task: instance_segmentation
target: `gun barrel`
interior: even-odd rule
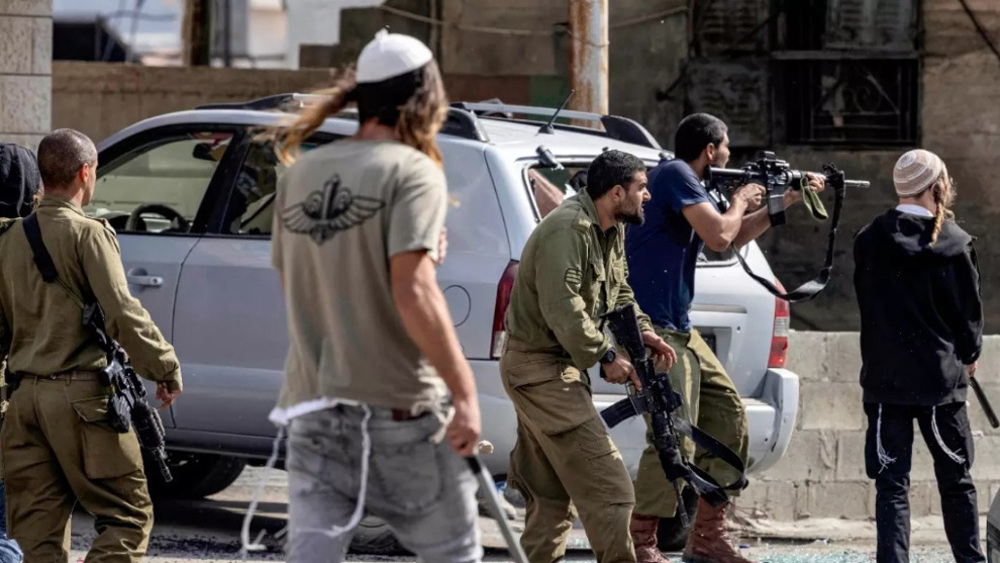
[[[870,181],[846,180],[844,183],[846,188],[855,189],[866,189],[870,187]]]
[[[733,178],[742,178],[748,171],[740,169],[733,169],[725,168],[709,167],[708,174],[710,177]]]

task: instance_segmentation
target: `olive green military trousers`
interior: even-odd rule
[[[738,454],[746,465],[748,454],[748,426],[745,408],[738,392],[722,365],[697,330],[683,333],[660,327],[654,327],[656,333],[674,349],[678,360],[668,373],[673,387],[682,397],[682,416]],[[636,514],[667,518],[675,515],[678,503],[674,486],[667,481],[652,441],[650,420],[647,414],[647,446],[642,455],[635,484]],[[738,481],[740,474],[728,464],[698,447],[688,437],[682,439],[683,455],[724,486]],[[740,489],[726,489],[729,497],[739,497]]]
[[[57,378],[25,377],[11,398],[0,435],[0,466],[6,486],[6,512],[9,536],[18,541],[25,554],[25,563],[68,561],[70,545],[70,517],[77,502],[95,518],[95,528],[98,533],[86,558],[86,563],[139,562],[145,553],[153,523],[152,503],[149,496],[138,442],[133,429],[124,434],[116,432],[106,421],[109,389],[100,383],[94,372],[74,372]]]
[[[629,526],[635,499],[630,477],[621,457],[593,404],[589,378],[563,360],[551,355],[516,351],[509,345],[499,363],[503,384],[513,404],[518,420],[517,438],[511,457],[508,484],[522,493],[526,502],[526,523],[520,542],[531,563],[552,563],[564,557],[569,533],[578,514],[599,563],[636,562]]]

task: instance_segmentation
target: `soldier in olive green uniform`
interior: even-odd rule
[[[599,329],[599,317],[615,307],[635,302],[626,279],[623,222],[642,223],[642,205],[648,198],[644,164],[634,156],[610,150],[597,158],[588,169],[589,188],[560,205],[541,222],[526,244],[506,315],[508,340],[500,365],[503,383],[518,416],[517,442],[511,455],[509,482],[524,495],[527,505],[526,527],[520,542],[532,563],[550,563],[565,556],[566,542],[577,510],[599,562],[635,562],[635,553],[629,533],[629,520],[635,500],[628,472],[592,402],[590,379],[585,370],[600,362],[602,377],[615,384],[638,379],[626,357],[617,355],[607,335]],[[672,365],[675,353],[653,332],[647,316],[639,314],[644,340],[659,359]]]
[[[0,254],[5,262],[0,274],[0,358],[7,357],[9,370],[22,379],[10,399],[2,429],[0,463],[7,488],[7,513],[10,535],[23,547],[26,562],[69,560],[69,519],[77,501],[94,517],[98,535],[86,559],[87,563],[139,561],[145,552],[154,517],[135,431],[119,434],[106,422],[110,388],[100,383],[99,370],[106,366],[105,354],[82,323],[81,301],[95,297],[105,313],[108,334],[122,344],[139,374],[158,382],[157,398],[169,405],[182,390],[178,358],[143,308],[129,292],[114,231],[106,222],[85,217],[82,208],[92,197],[96,178],[97,152],[89,138],[72,130],[58,130],[41,141],[37,157],[46,192],[36,211],[42,237],[58,272],[57,284],[43,282],[20,220],[0,222]]]

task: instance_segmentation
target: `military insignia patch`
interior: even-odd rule
[[[578,288],[581,286],[583,277],[581,269],[575,268],[568,268],[565,273],[564,281],[568,284],[574,288]]]

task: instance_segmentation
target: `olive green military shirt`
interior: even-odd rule
[[[596,364],[612,345],[608,336],[599,328],[601,316],[614,308],[635,302],[633,293],[627,282],[627,267],[624,255],[624,226],[620,223],[602,233],[595,203],[585,191],[575,197],[567,199],[540,222],[526,243],[515,281],[505,319],[508,337],[527,345],[531,351],[570,356],[576,368],[584,370]],[[636,313],[642,330],[653,330],[649,319],[636,305]]]
[[[43,241],[56,267],[58,278],[82,301],[96,299],[104,311],[107,333],[123,346],[138,374],[151,380],[169,382],[170,390],[180,390],[182,386],[179,361],[174,351],[138,300],[130,295],[115,232],[106,221],[88,218],[79,206],[56,195],[48,194],[43,197],[36,211]],[[107,366],[106,359],[95,338],[83,324],[81,306],[72,299],[58,282],[45,283],[38,270],[20,219],[0,219],[0,360],[7,358],[11,372],[41,375],[50,375],[73,370],[98,370]]]

